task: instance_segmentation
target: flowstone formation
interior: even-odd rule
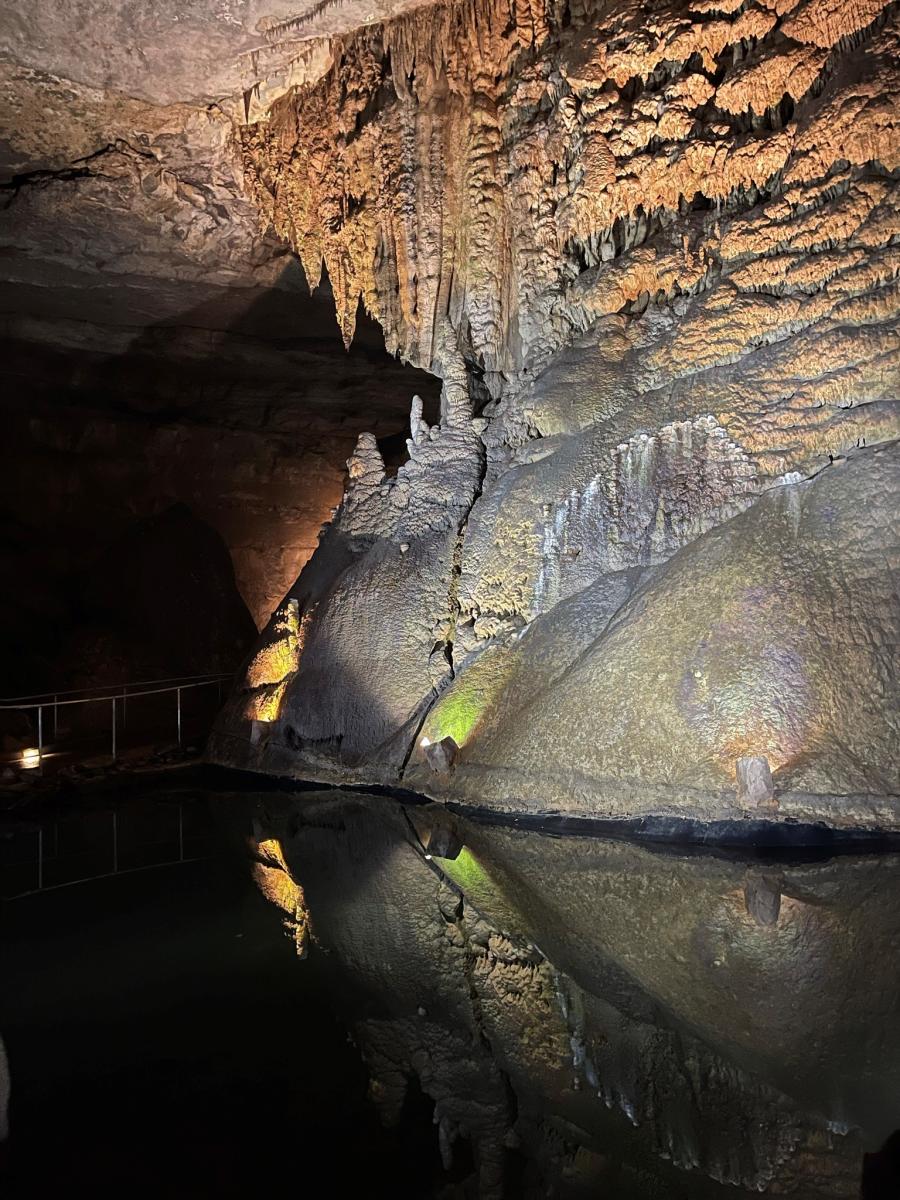
[[[418,1086],[434,1103],[435,1140],[447,1168],[471,1158],[473,1178],[439,1194],[482,1198],[615,1196],[619,1200],[744,1200],[760,1195],[812,1200],[847,1200],[858,1195],[864,1152],[876,1150],[895,1128],[900,1056],[896,962],[882,950],[900,935],[895,856],[847,857],[795,865],[660,852],[632,844],[581,837],[555,837],[454,821],[452,846],[437,848],[448,817],[433,808],[404,809],[387,798],[331,792],[295,798],[269,793],[249,806],[247,795],[219,802],[247,836],[260,887],[281,912],[300,956],[317,956],[370,1073],[369,1094],[387,1123],[399,1120],[408,1088]]]
[[[507,808],[629,817],[665,813],[711,820],[757,815],[851,826],[900,827],[896,668],[898,613],[890,573],[897,556],[898,210],[900,43],[895,5],[807,0],[599,5],[473,1],[432,6],[327,42],[309,79],[258,110],[241,132],[246,184],[266,220],[296,248],[312,283],[326,264],[346,340],[360,301],[383,325],[388,347],[444,380],[440,425],[429,427],[413,400],[408,462],[389,478],[372,438],[360,436],[343,504],[287,600],[308,624],[274,717],[261,728],[249,679],[224,712],[211,752],[218,761],[295,777],[403,784],[437,797]],[[736,781],[750,759],[774,782],[761,801]],[[266,637],[278,640],[286,615],[278,612]]]

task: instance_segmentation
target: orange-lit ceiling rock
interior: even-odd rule
[[[302,54],[309,33],[352,26],[365,15],[348,4],[317,14],[313,5],[250,0],[57,4],[4,5],[0,21],[0,305],[4,313],[0,382],[9,402],[0,485],[0,506],[55,565],[46,587],[51,598],[65,590],[60,578],[79,570],[134,522],[182,501],[223,536],[234,561],[240,589],[255,619],[264,625],[315,545],[317,532],[341,497],[344,461],[363,422],[380,437],[400,431],[412,394],[429,381],[385,359],[378,330],[367,327],[348,358],[343,352],[327,287],[311,298],[290,248],[260,229],[257,209],[242,192],[234,151],[233,120],[243,114],[252,60],[281,45],[280,22],[312,18],[289,34],[294,54]],[[28,596],[26,609],[42,608]]]
[[[597,6],[462,0],[333,39],[322,73],[277,99],[240,131],[246,183],[267,222],[296,248],[312,281],[327,264],[345,337],[351,338],[359,298],[384,327],[389,347],[445,378],[443,423],[431,430],[412,413],[409,464],[388,480],[362,438],[344,506],[292,594],[303,613],[316,604],[299,670],[288,684],[264,754],[247,746],[240,696],[223,721],[215,754],[224,760],[289,774],[391,781],[407,776],[432,794],[615,813],[626,787],[658,789],[710,819],[734,788],[734,758],[767,754],[782,792],[874,795],[843,813],[843,820],[900,821],[883,797],[900,769],[891,746],[892,612],[886,562],[863,547],[897,550],[889,496],[897,480],[898,300],[898,33],[895,7],[874,3],[716,3]],[[463,746],[454,775],[430,778],[414,746],[424,727]],[[695,688],[650,688],[640,672],[687,680],[714,640],[718,650],[698,717]],[[739,601],[764,586],[767,513],[781,502],[793,517],[769,539],[772,580],[788,581],[764,602]],[[839,627],[843,641],[869,649],[830,684],[821,648]],[[668,588],[677,578],[687,624],[666,652]],[[619,624],[620,667],[604,666],[604,641]],[[863,716],[850,678],[876,680]],[[856,461],[841,484],[825,476],[850,454]],[[836,566],[808,571],[810,564],[831,544]],[[517,688],[528,696],[527,721],[515,717]],[[826,582],[832,568],[846,592],[837,602]],[[768,654],[765,631],[781,627],[781,642]],[[589,735],[570,706],[601,727]]]
[[[647,9],[635,3],[594,11],[479,1],[439,6],[341,39],[332,48],[333,63],[322,79],[284,96],[242,134],[249,190],[276,230],[297,248],[313,280],[325,261],[336,288],[341,325],[349,339],[360,296],[402,353],[424,366],[440,367],[434,336],[449,321],[468,357],[483,368],[495,396],[570,341],[580,319],[567,302],[566,288],[599,260],[619,259],[645,242],[683,258],[685,283],[667,269],[642,271],[628,298],[696,287],[708,270],[719,271],[721,221],[684,212],[700,208],[727,219],[782,197],[791,207],[823,206],[822,186],[845,192],[861,170],[893,171],[900,163],[897,131],[896,28],[884,4],[800,5],[787,19],[765,6],[751,5],[730,16],[700,9]],[[818,183],[819,199],[806,198],[802,189]]]

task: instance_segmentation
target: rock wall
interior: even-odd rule
[[[389,481],[365,437],[351,460],[351,484],[331,531],[291,594],[308,631],[285,683],[276,719],[252,725],[245,693],[233,697],[212,752],[221,761],[300,776],[410,782],[431,794],[516,807],[632,814],[666,805],[708,818],[733,809],[736,759],[764,755],[775,772],[781,814],[867,824],[897,824],[896,622],[889,563],[896,550],[897,423],[898,37],[895,7],[878,3],[607,5],[470,1],[439,5],[332,40],[319,76],[277,98],[241,135],[248,191],[276,231],[294,245],[312,282],[327,265],[345,338],[351,338],[359,300],[384,326],[387,345],[444,380],[441,425],[429,429],[412,410],[408,463]],[[433,772],[417,744],[420,737],[455,738],[454,770]]]
[[[383,440],[402,432],[410,397],[417,389],[434,401],[435,381],[386,357],[372,325],[348,354],[336,333],[328,290],[311,300],[305,286],[247,290],[226,298],[209,289],[180,287],[177,309],[164,308],[156,322],[135,328],[127,287],[82,280],[71,289],[82,294],[80,313],[48,312],[45,298],[7,291],[19,311],[0,341],[8,451],[0,484],[0,505],[7,519],[45,545],[58,578],[79,570],[137,518],[151,516],[173,503],[183,503],[220,533],[232,555],[239,588],[258,626],[263,627],[315,548],[319,532],[341,500],[348,456],[363,418]]]
[[[231,111],[243,111],[241,56],[258,44],[268,23],[299,10],[246,3],[147,6],[138,2],[114,6],[89,1],[74,8],[42,3],[0,15],[0,32],[6,51],[0,64],[0,394],[4,430],[0,453],[0,530],[8,637],[2,648],[6,695],[64,686],[84,677],[109,679],[114,664],[83,660],[64,643],[91,618],[78,607],[79,582],[113,546],[177,503],[219,534],[231,555],[240,591],[258,626],[265,624],[315,547],[319,531],[341,499],[346,460],[363,421],[383,440],[401,433],[413,393],[436,400],[434,380],[387,357],[379,327],[364,318],[349,354],[342,344],[326,279],[312,296],[294,254],[260,227],[257,210],[240,189]]]

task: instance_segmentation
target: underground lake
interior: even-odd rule
[[[900,2],[883,0],[5,0],[0,22],[0,1199],[314,1200],[900,1200]]]
[[[629,840],[471,820],[440,806],[345,790],[224,790],[218,777],[216,791],[163,789],[143,797],[131,789],[44,820],[44,889],[36,892],[26,830],[6,839],[4,880],[26,891],[2,906],[2,1029],[12,1087],[2,1195],[19,1198],[75,1193],[234,1198],[295,1185],[300,1171],[315,1196],[500,1197],[734,1198],[765,1194],[820,1200],[897,1195],[896,1129],[900,1126],[900,856],[856,847],[770,851]],[[117,813],[118,872],[105,863],[112,812]]]

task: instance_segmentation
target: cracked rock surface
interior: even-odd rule
[[[212,746],[217,761],[299,777],[409,784],[433,796],[508,808],[618,816],[680,812],[707,821],[748,815],[736,801],[736,760],[765,756],[774,775],[774,818],[883,828],[900,826],[896,674],[897,436],[898,35],[896,5],[873,3],[555,4],[469,0],[441,4],[330,40],[328,60],[297,86],[248,111],[240,135],[246,189],[273,228],[295,248],[312,282],[327,267],[345,340],[352,338],[359,302],[382,323],[388,347],[443,379],[442,420],[432,428],[412,405],[408,463],[389,479],[362,438],[342,507],[290,596],[310,621],[264,738],[248,741],[251,683],[232,697]],[[418,745],[422,736],[460,746],[453,771],[431,772]]]

